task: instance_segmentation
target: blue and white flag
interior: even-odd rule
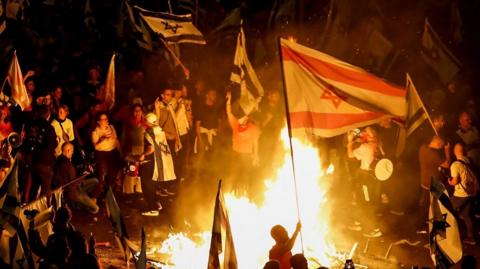
[[[431,182],[430,193],[429,223],[430,255],[436,267],[441,269],[445,268],[449,268],[462,259],[462,244],[454,209],[444,185],[439,181],[433,177]]]
[[[136,6],[134,8],[139,11],[141,17],[151,29],[151,30],[160,35],[163,39],[169,43],[183,43],[206,44],[204,36],[193,24],[192,16],[191,14],[183,15],[178,15],[167,13],[150,11]]]

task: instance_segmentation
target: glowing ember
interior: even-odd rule
[[[290,155],[285,145],[283,166],[276,173],[275,178],[265,180],[265,198],[263,204],[257,205],[245,197],[239,197],[231,193],[225,194],[225,198],[233,234],[239,267],[241,269],[262,268],[268,258],[269,249],[274,245],[274,241],[270,237],[270,228],[277,224],[283,225],[291,234],[295,228],[297,220],[297,211]],[[325,194],[330,184],[328,178],[321,169],[321,162],[315,148],[304,144],[297,140],[293,140],[294,153],[300,211],[300,217],[302,222],[303,242],[305,254],[312,266],[330,266],[338,255],[333,244],[329,240],[329,212]],[[184,269],[206,267],[210,243],[210,231],[206,231],[195,240],[190,239],[184,234],[171,234],[162,244],[161,253],[171,253],[169,265],[162,268],[179,268]],[[302,252],[301,239],[299,236],[291,253],[298,253]],[[285,130],[282,136],[284,142],[288,146],[288,137]],[[330,165],[326,171],[330,174],[335,169]],[[213,212],[209,212],[209,216],[213,216]]]

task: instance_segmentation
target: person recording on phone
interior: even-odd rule
[[[373,162],[384,155],[382,144],[377,135],[376,131],[371,127],[366,127],[362,132],[354,131],[348,133],[347,153],[349,158],[359,160],[361,165],[355,174],[354,192],[359,194],[356,195],[358,203],[365,205],[362,207],[364,211],[363,218],[366,220],[373,220],[373,223],[364,222],[364,226],[369,226],[364,236],[369,237],[378,237],[382,236],[382,233],[375,223],[376,209],[377,202],[379,201],[379,182],[374,177],[371,171]],[[359,231],[363,230],[360,222],[356,221],[353,227],[348,227],[352,230]]]

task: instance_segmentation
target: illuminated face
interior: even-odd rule
[[[136,106],[133,111],[133,117],[136,119],[140,119],[143,115],[143,111],[141,107]]]
[[[99,117],[98,125],[103,128],[109,127],[108,126],[109,123],[107,115],[103,114]]]
[[[73,155],[74,151],[74,149],[73,145],[70,144],[66,145],[63,149],[63,150],[62,154],[69,159],[71,159]]]
[[[30,80],[26,82],[26,90],[30,93],[32,93],[35,89],[35,85],[33,81],[34,80]]]
[[[464,155],[464,151],[463,146],[459,143],[457,143],[454,148],[454,152],[455,156],[462,156]]]
[[[472,127],[472,121],[471,116],[467,113],[462,113],[459,118],[459,120],[460,128],[465,131],[467,131],[471,129]]]
[[[95,68],[91,68],[89,71],[89,79],[92,81],[96,81],[98,80],[100,76],[99,71]]]
[[[217,96],[216,91],[211,89],[211,90],[208,91],[206,95],[206,102],[210,104],[211,104],[215,103],[216,99]]]
[[[170,103],[173,97],[173,90],[169,89],[166,89],[161,95],[163,101],[168,104],[169,103]]]
[[[183,96],[187,96],[188,94],[188,89],[184,84],[181,89],[182,95]]]
[[[68,113],[64,108],[60,108],[58,112],[58,118],[63,121],[64,120],[67,118],[68,114]]]
[[[269,102],[273,104],[277,104],[279,102],[280,98],[280,94],[277,92],[273,92],[269,94],[268,97]]]
[[[204,92],[205,88],[205,84],[202,80],[198,80],[195,84],[195,88],[197,92],[197,93],[201,93]]]
[[[50,95],[46,95],[44,99],[45,106],[46,105],[50,105],[51,103],[51,96]]]
[[[445,126],[446,122],[445,121],[444,116],[439,116],[435,118],[433,122],[434,125],[436,130],[440,130],[441,129]]]
[[[58,87],[53,91],[53,95],[55,99],[59,100],[62,96],[62,89],[59,87]]]

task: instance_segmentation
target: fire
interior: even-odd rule
[[[297,207],[290,154],[288,147],[288,137],[285,129],[281,136],[285,143],[283,164],[272,179],[268,179],[264,182],[266,190],[263,204],[257,205],[247,198],[230,193],[225,194],[225,200],[227,207],[237,255],[239,269],[262,268],[268,258],[269,249],[275,244],[270,235],[270,228],[277,224],[283,225],[291,234],[294,230],[297,222]],[[331,164],[325,172],[321,168],[321,161],[315,148],[294,139],[293,144],[298,194],[298,200],[303,237],[299,236],[291,253],[300,253],[302,249],[302,238],[304,253],[312,266],[330,266],[338,255],[329,235],[329,210],[326,195],[328,188],[331,183],[326,173],[331,174],[334,169]],[[170,253],[169,264],[162,268],[183,269],[206,267],[207,263],[210,243],[210,231],[206,231],[193,239],[184,234],[172,234],[163,242],[159,253]]]

